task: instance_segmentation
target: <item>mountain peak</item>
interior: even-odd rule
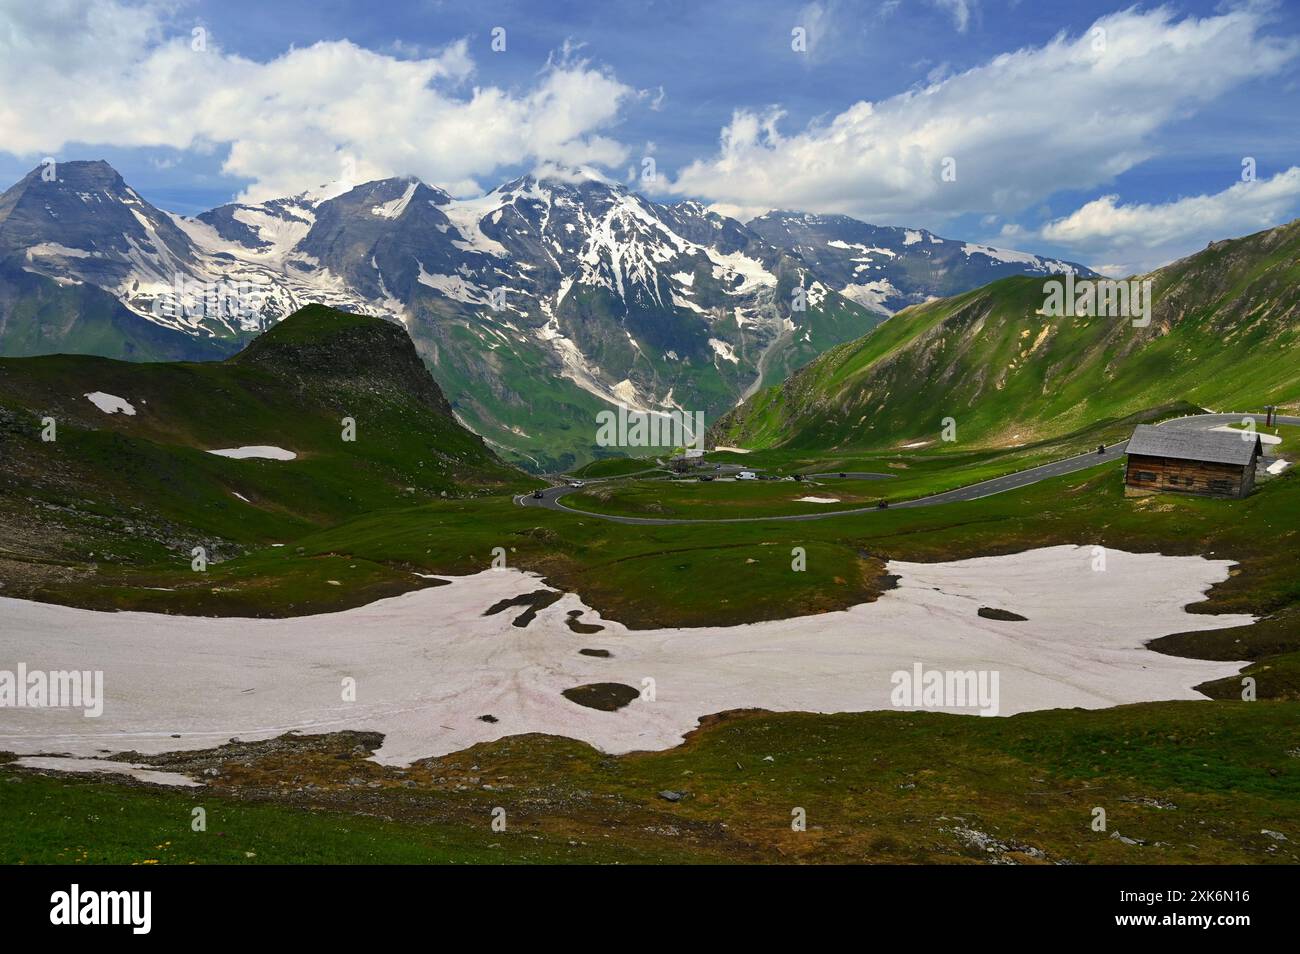
[[[388,191],[400,194],[412,185],[438,192],[442,191],[429,186],[413,175],[402,175],[358,182],[347,180],[336,180],[324,183],[299,193],[291,198],[303,204],[316,205],[361,191],[363,195],[380,191]]]
[[[132,193],[123,178],[111,164],[103,160],[71,160],[64,162],[56,162],[52,164],[42,163],[36,166],[11,189],[24,189],[30,185],[55,182],[84,189],[124,194]]]
[[[574,191],[595,186],[608,189],[625,191],[623,187],[589,166],[567,166],[551,163],[537,167],[532,171],[500,186],[492,192],[503,194],[522,191],[530,191],[539,185],[563,191]]]
[[[111,292],[128,305],[140,284],[139,275],[145,274],[150,285],[161,287],[170,284],[174,275],[189,268],[196,261],[192,244],[169,217],[137,194],[108,162],[101,160],[77,160],[39,165],[0,198],[0,256],[15,250],[24,253],[24,267],[60,281],[88,281]]]
[[[863,225],[870,224],[843,214],[833,213],[826,214],[784,209],[778,209],[766,212],[749,220],[748,224],[766,222],[797,222],[809,225],[839,225],[850,223],[857,225]]]

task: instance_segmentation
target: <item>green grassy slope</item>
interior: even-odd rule
[[[1038,313],[1044,303],[1043,279],[1009,278],[962,295],[906,309],[864,337],[827,352],[778,387],[760,393],[715,426],[711,434],[719,444],[764,448],[877,448],[940,438],[943,418],[955,418],[957,441],[948,448],[1017,445],[1181,400],[1216,410],[1245,410],[1300,401],[1299,304],[1292,291],[1300,281],[1300,221],[1240,239],[1221,242],[1152,274],[1155,302],[1149,327],[1135,329],[1126,318],[1047,318]]]
[[[107,292],[86,284],[61,284],[50,278],[24,271],[20,261],[0,261],[0,356],[17,357],[58,353],[95,355],[135,361],[216,360],[234,353],[240,345],[236,339],[199,338],[161,326],[132,313]]]
[[[55,780],[0,766],[0,823],[10,835],[0,847],[2,863],[214,863],[679,862],[1072,863],[1117,864],[1296,863],[1300,802],[1298,702],[1152,703],[1097,711],[1055,710],[994,719],[927,713],[876,712],[837,715],[734,713],[712,719],[677,749],[610,757],[578,742],[541,735],[517,736],[399,769],[369,763],[353,732],[228,746],[226,752],[161,757],[176,768],[217,764],[206,791],[163,791],[96,780]],[[191,810],[198,804],[207,809],[207,831],[191,831]],[[791,830],[793,808],[806,811],[807,831]],[[491,830],[492,811],[505,809],[506,831]],[[1096,806],[1106,809],[1106,831],[1091,827]],[[682,793],[675,804],[659,796],[664,790]]]
[[[152,364],[66,355],[0,360],[0,557],[102,563],[189,562],[190,547],[203,544],[216,559],[250,547],[281,541],[362,513],[429,500],[522,489],[529,484],[457,423],[400,326],[311,305],[263,335],[237,356],[221,362]],[[297,453],[295,460],[229,459],[207,451],[247,445],[274,445]],[[126,399],[137,413],[104,413],[84,396],[97,390]],[[343,440],[344,417],[355,419],[356,441]],[[55,441],[42,441],[43,419],[55,421]]]

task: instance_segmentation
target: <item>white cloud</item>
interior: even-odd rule
[[[851,214],[870,220],[939,226],[961,213],[1013,215],[1061,190],[1095,188],[1157,153],[1157,133],[1205,103],[1252,79],[1277,73],[1300,53],[1297,41],[1262,35],[1265,13],[1253,5],[1211,17],[1176,20],[1168,9],[1123,11],[1097,20],[1106,40],[1099,49],[1091,28],[1075,38],[1062,33],[1044,45],[1000,55],[981,66],[876,103],[860,101],[834,117],[787,136],[779,129],[784,114],[777,106],[764,111],[738,110],[722,132],[718,154],[685,167],[667,190],[737,207],[769,206]],[[944,159],[955,159],[956,181],[943,180]]]
[[[753,206],[742,206],[726,203],[713,203],[707,206],[708,211],[714,212],[720,215],[732,218],[743,223],[775,210],[771,207],[763,205]]]
[[[170,20],[170,4],[127,5],[113,0],[49,0],[41,4],[5,4],[0,10],[0,145],[18,156],[57,154],[69,144],[200,149],[229,145],[224,171],[254,180],[247,197],[256,199],[293,193],[347,175],[361,179],[410,173],[456,192],[478,191],[477,177],[519,162],[615,165],[628,154],[623,145],[604,134],[636,92],[608,72],[576,58],[572,46],[550,59],[531,87],[517,91],[467,85],[475,68],[464,39],[421,58],[400,58],[367,50],[347,41],[324,42],[289,51],[264,64],[223,51],[215,34],[204,37],[206,49],[195,50],[190,25]]]
[[[1184,197],[1161,204],[1120,204],[1117,195],[1106,195],[1087,203],[1069,215],[1047,223],[1038,233],[1042,239],[1063,244],[1078,252],[1108,263],[1098,271],[1134,273],[1147,270],[1202,247],[1209,241],[1265,229],[1291,217],[1300,201],[1300,167],[1294,166],[1263,181],[1239,182],[1215,194]]]
[[[833,14],[830,3],[823,0],[816,0],[801,7],[795,19],[796,25],[805,30],[806,52],[809,62],[820,53],[824,53],[824,47],[830,44],[835,37],[835,29],[833,23]]]
[[[932,0],[934,5],[947,12],[952,16],[955,29],[963,34],[968,28],[972,11],[976,4],[975,0]]]

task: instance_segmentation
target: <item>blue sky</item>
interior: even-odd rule
[[[1113,3],[956,0],[545,3],[541,2],[132,2],[128,0],[52,0],[44,6],[0,4],[0,82],[14,114],[1,120],[0,183],[14,182],[43,158],[107,158],[150,202],[189,215],[242,195],[257,200],[335,178],[341,161],[355,178],[411,173],[463,195],[543,164],[590,164],[619,180],[653,156],[658,178],[637,187],[658,199],[701,198],[742,217],[774,207],[854,214],[884,224],[924,226],[949,236],[1063,255],[1119,271],[1150,267],[1216,239],[1284,221],[1300,212],[1300,4],[1182,2],[1132,8]],[[1242,158],[1254,159],[1255,182],[1242,183]],[[496,27],[505,28],[505,51],[491,49]],[[794,28],[805,30],[805,50],[791,49]],[[941,181],[943,160],[953,160],[953,181]],[[194,29],[203,29],[204,50],[194,52]]]

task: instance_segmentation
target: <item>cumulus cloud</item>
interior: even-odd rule
[[[1277,74],[1300,54],[1296,39],[1264,36],[1266,12],[1249,5],[1210,17],[1177,19],[1169,9],[1123,11],[1102,18],[1078,37],[1061,33],[1044,45],[1000,55],[978,67],[876,103],[860,101],[834,117],[791,134],[782,131],[783,110],[738,110],[722,131],[716,156],[689,164],[667,188],[671,193],[699,196],[735,209],[768,206],[855,215],[870,220],[940,225],[965,213],[1013,215],[1061,190],[1095,188],[1157,153],[1157,133],[1195,108],[1252,79]]]
[[[1099,269],[1111,274],[1140,272],[1189,253],[1214,240],[1269,228],[1290,217],[1300,202],[1300,167],[1294,166],[1268,179],[1248,182],[1241,181],[1215,194],[1184,197],[1162,204],[1121,204],[1117,195],[1105,195],[1087,203],[1068,215],[1049,222],[1038,233],[1042,239],[1061,243],[1106,264]]]
[[[478,177],[520,162],[614,165],[625,160],[627,149],[606,133],[636,91],[568,49],[550,59],[530,87],[519,91],[469,85],[475,68],[464,39],[423,57],[403,58],[368,50],[347,41],[321,42],[260,63],[222,50],[218,38],[172,20],[170,6],[157,3],[127,5],[114,0],[47,0],[40,4],[5,4],[0,10],[0,145],[18,156],[56,155],[70,143],[127,147],[229,148],[223,171],[253,180],[245,197],[257,199],[288,194],[345,177],[364,179],[410,173],[459,193],[478,191]]]

